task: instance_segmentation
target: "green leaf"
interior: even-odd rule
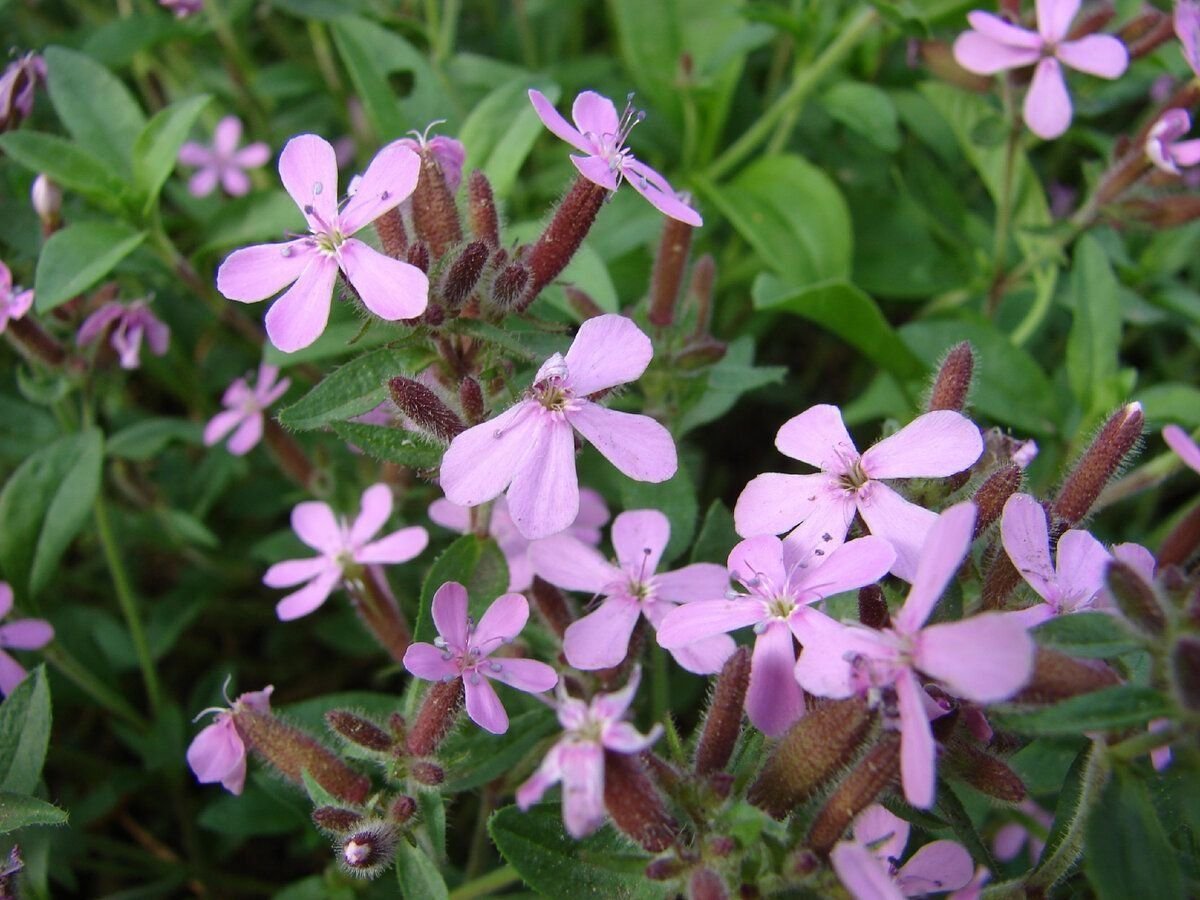
[[[540,89],[552,103],[556,103],[560,95],[558,85],[545,81],[532,80],[527,76],[522,76],[496,88],[475,106],[465,120],[457,136],[468,150],[463,169],[465,173],[478,168],[486,174],[496,197],[508,197],[512,190],[517,174],[544,128],[528,98],[528,89]]]
[[[282,239],[288,232],[302,231],[305,227],[302,214],[294,201],[282,189],[263,192],[254,192],[244,197],[224,200],[216,214],[205,224],[205,244],[195,253],[205,255],[231,247]],[[281,353],[280,359],[292,362],[292,357]]]
[[[1025,878],[1029,887],[1040,893],[1060,880],[1074,865],[1084,846],[1084,828],[1089,812],[1098,799],[1100,790],[1108,773],[1106,752],[1103,744],[1095,740],[1080,750],[1061,784],[1055,811],[1054,821],[1036,868]]]
[[[674,561],[691,543],[697,527],[698,505],[695,489],[688,471],[681,461],[677,472],[670,480],[660,483],[638,482],[619,475],[619,491],[622,505],[626,510],[641,509],[658,509],[666,515],[670,524],[670,539],[662,557],[663,564]]]
[[[949,784],[939,778],[934,813],[949,823],[960,843],[968,849],[975,860],[984,865],[991,871],[998,871],[989,847],[981,838],[975,826],[962,803]]]
[[[127,184],[114,174],[113,168],[80,145],[56,135],[44,134],[28,130],[21,130],[0,135],[0,149],[18,163],[33,172],[45,174],[67,191],[77,193],[111,212],[121,212],[122,200],[128,189]]]
[[[68,817],[67,812],[43,800],[34,797],[8,791],[0,791],[0,834],[6,834],[21,828],[34,825],[59,825],[66,824]]]
[[[149,460],[159,455],[170,442],[177,441],[188,444],[197,445],[201,443],[203,428],[201,424],[190,420],[162,417],[155,417],[140,421],[121,430],[108,439],[106,449],[108,456],[140,461]]]
[[[320,785],[307,769],[302,769],[301,774],[303,786],[314,807],[326,806],[339,807],[345,804]]]
[[[552,711],[542,706],[512,716],[509,729],[505,734],[497,736],[475,728],[454,730],[444,743],[441,752],[444,758],[452,761],[447,774],[447,782],[440,787],[447,793],[457,793],[474,789],[511,773],[514,767],[531,752],[540,741],[559,730],[557,720]]]
[[[727,561],[730,551],[741,540],[736,533],[732,514],[722,501],[714,499],[704,518],[690,556],[691,563],[708,562],[724,565]]]
[[[336,434],[346,442],[353,445],[375,459],[415,469],[431,469],[439,465],[445,451],[445,447],[422,435],[399,428],[351,422],[334,422],[331,427]]]
[[[38,593],[55,573],[61,557],[89,516],[100,485],[103,444],[102,434],[95,429],[63,437],[32,455],[11,475],[0,496],[0,565],[19,596]]]
[[[839,81],[821,95],[821,102],[831,117],[886,153],[893,153],[900,148],[900,136],[896,107],[886,92],[872,85],[854,81]]]
[[[1040,646],[1060,651],[1077,657],[1094,658],[1110,658],[1137,648],[1140,644],[1119,619],[1109,614],[1097,612],[1081,612],[1070,615],[1054,617],[1036,627],[1032,633]]]
[[[383,348],[359,357],[333,371],[299,400],[280,411],[278,421],[285,427],[296,430],[313,430],[366,413],[389,397],[387,382],[390,377],[415,374],[432,360],[429,349],[413,347],[397,349]]]
[[[1066,356],[1067,376],[1072,391],[1087,417],[1112,409],[1122,398],[1117,373],[1122,320],[1119,299],[1120,286],[1102,247],[1093,236],[1085,234],[1076,244],[1070,283],[1073,300],[1073,324],[1067,341]]]
[[[404,838],[397,843],[396,856],[396,869],[402,896],[408,900],[445,900],[449,895],[446,885],[437,865],[420,847],[412,845]]]
[[[433,563],[422,587],[419,610],[414,631],[414,642],[431,642],[436,636],[436,629],[432,620],[431,607],[433,596],[444,583],[457,582],[467,587],[469,598],[469,611],[477,620],[496,598],[508,590],[509,575],[504,557],[493,538],[480,539],[471,533],[457,539]]]
[[[48,747],[51,728],[51,701],[44,666],[40,665],[23,679],[0,706],[0,791],[31,794],[39,782]]]
[[[648,857],[631,851],[630,844],[609,826],[582,840],[576,840],[565,833],[561,821],[561,809],[558,803],[538,805],[523,813],[515,806],[504,807],[491,816],[488,823],[489,832],[500,853],[528,885],[539,893],[551,897],[598,897],[637,900],[663,897],[663,889],[643,876]]]
[[[1179,861],[1153,805],[1146,781],[1124,767],[1117,767],[1087,821],[1083,867],[1089,881],[1100,900],[1123,900],[1127,898],[1182,898],[1186,896]]]
[[[1034,709],[1017,709],[1013,707],[993,707],[990,713],[997,727],[1032,736],[1074,736],[1083,732],[1130,728],[1143,725],[1152,719],[1170,716],[1174,707],[1163,694],[1150,688],[1134,685],[1122,684],[1064,700],[1055,704]]]
[[[48,91],[53,105],[67,131],[84,147],[111,166],[122,176],[132,175],[132,152],[135,139],[145,125],[144,114],[128,89],[113,73],[86,55],[59,46],[50,46],[43,52],[48,68]]]
[[[742,395],[763,386],[781,382],[788,371],[784,366],[769,366],[759,367],[754,365],[754,339],[749,336],[742,336],[729,344],[723,359],[698,374],[702,384],[697,402],[687,408],[679,422],[679,438],[694,428],[718,419],[732,409]]]
[[[1176,423],[1188,429],[1200,428],[1200,389],[1192,385],[1179,383],[1163,383],[1137,392],[1137,399],[1142,403],[1148,426],[1152,428],[1171,423]]]
[[[440,860],[445,858],[446,850],[446,815],[444,799],[438,789],[421,789],[416,791],[416,797],[421,819],[432,846],[434,857]]]
[[[919,357],[913,354],[892,328],[872,298],[848,281],[838,280],[819,284],[797,285],[764,273],[757,277],[751,290],[755,309],[789,312],[814,322],[846,341],[871,361],[902,379],[922,378],[928,370]]]
[[[146,238],[146,233],[117,222],[86,221],[70,225],[52,235],[47,241],[38,260],[35,277],[35,307],[38,312],[45,313],[64,303],[91,287],[107,275]]]
[[[211,95],[201,95],[176,102],[158,112],[141,131],[133,145],[134,187],[142,203],[141,215],[148,215],[155,203],[162,186],[175,168],[180,149],[203,109],[211,99]]]

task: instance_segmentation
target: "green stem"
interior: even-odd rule
[[[449,893],[449,900],[474,900],[474,898],[486,897],[503,888],[520,880],[520,876],[512,866],[505,865],[485,875],[464,884]]]
[[[148,731],[149,723],[125,699],[121,694],[111,688],[76,659],[60,645],[55,644],[42,651],[42,656],[62,674],[106,709],[141,731]]]
[[[757,149],[762,142],[768,139],[772,131],[790,110],[798,108],[823,77],[847,55],[865,36],[878,19],[877,11],[869,7],[861,10],[839,31],[838,35],[809,66],[798,72],[792,83],[748,130],[709,166],[705,174],[710,180],[719,180]]]
[[[1003,106],[1009,125],[1000,190],[997,200],[996,219],[994,229],[992,256],[993,289],[988,294],[986,309],[989,318],[994,318],[1003,294],[996,289],[1003,283],[1013,205],[1013,187],[1016,157],[1022,131],[1022,123],[1016,118],[1012,98],[1012,91],[1010,81],[1006,76],[1002,81]]]
[[[1172,726],[1161,731],[1148,731],[1135,735],[1109,747],[1108,754],[1110,759],[1126,761],[1131,761],[1154,750],[1169,744],[1180,736],[1180,731],[1178,727]]]
[[[1066,875],[1083,851],[1084,831],[1088,816],[1108,778],[1110,768],[1108,755],[1105,747],[1100,741],[1094,741],[1088,755],[1081,778],[1079,796],[1066,831],[1050,856],[1042,861],[1026,880],[1025,885],[1030,893],[1039,896]]]
[[[119,550],[103,496],[97,496],[94,508],[97,530],[119,603],[139,662],[146,691],[152,710],[157,713],[161,704],[161,691],[149,645],[129,576]]]
[[[669,668],[667,662],[667,652],[655,643],[651,646],[652,666],[652,717],[654,721],[660,721],[667,715],[670,708],[669,701]]]

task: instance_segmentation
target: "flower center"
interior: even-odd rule
[[[785,595],[777,595],[767,601],[767,611],[770,616],[784,620],[788,618],[796,607],[796,603],[792,597]]]
[[[870,478],[863,468],[860,457],[851,461],[839,478],[839,484],[846,490],[852,493],[857,491],[869,482]]]
[[[573,397],[572,393],[562,385],[558,378],[550,378],[534,386],[533,391],[535,399],[545,408],[553,412],[562,412],[567,409]]]

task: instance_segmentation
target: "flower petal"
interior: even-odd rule
[[[1200,445],[1193,441],[1188,433],[1178,425],[1171,424],[1164,427],[1162,434],[1166,443],[1184,463],[1200,474]]]
[[[464,678],[467,715],[480,727],[493,734],[502,734],[508,731],[509,720],[505,710],[489,681],[477,673],[467,673]]]
[[[54,638],[55,632],[53,626],[48,622],[42,619],[22,619],[11,622],[0,627],[0,647],[24,650],[33,650],[40,649],[50,643]]]
[[[256,245],[234,251],[222,263],[217,272],[217,289],[227,299],[243,302],[258,302],[276,294],[298,279],[318,252],[306,238],[286,242]]]
[[[428,543],[428,533],[422,526],[411,526],[389,534],[379,540],[366,545],[354,554],[355,561],[365,564],[379,563],[384,564],[399,564],[413,559],[425,549]]]
[[[773,535],[761,535],[739,542],[731,551],[727,562],[730,578],[750,588],[762,586],[764,590],[782,590],[788,580],[788,572],[784,563],[783,542]]]
[[[428,277],[420,269],[406,262],[388,257],[356,239],[352,238],[345,241],[340,247],[340,263],[345,275],[366,307],[381,318],[390,321],[414,318],[425,311],[428,300]]]
[[[1061,43],[1054,54],[1062,63],[1078,71],[1108,79],[1116,79],[1125,72],[1129,64],[1129,53],[1124,44],[1117,38],[1111,35],[1093,34],[1075,40]]]
[[[560,744],[554,744],[547,753],[537,771],[517,789],[515,799],[519,808],[524,812],[540,800],[546,791],[561,779],[563,773],[559,762],[560,754]]]
[[[599,551],[566,534],[560,534],[532,543],[530,552],[535,572],[543,579],[563,589],[597,594],[609,586],[623,583],[625,579],[624,573],[607,561]]]
[[[1046,512],[1037,500],[1027,494],[1014,494],[1007,500],[1002,514],[1001,535],[1003,545],[1010,560],[1023,577],[1042,598],[1056,604],[1061,594],[1057,576],[1051,563],[1049,551],[1049,536]]]
[[[465,652],[469,638],[468,625],[468,595],[464,586],[457,582],[446,582],[436,591],[431,604],[431,613],[438,632],[448,645],[457,652]]]
[[[592,154],[595,150],[586,140],[583,135],[560,114],[556,110],[551,102],[539,91],[530,88],[528,94],[536,113],[541,121],[553,134],[585,153]]]
[[[1087,606],[1097,593],[1104,587],[1106,570],[1113,558],[1100,542],[1086,531],[1071,528],[1060,537],[1056,550],[1058,579],[1063,599],[1069,604],[1069,608],[1060,608],[1060,612],[1072,612]]]
[[[581,839],[599,828],[605,819],[604,792],[604,750],[597,744],[589,742],[578,742],[569,744],[562,744],[559,757],[563,784],[562,799],[564,824],[568,833],[576,839]]]
[[[911,670],[906,668],[900,671],[895,683],[901,724],[901,778],[905,797],[912,805],[926,810],[932,806],[935,798],[936,754],[934,741],[924,703],[924,691]]]
[[[242,121],[236,116],[230,115],[222,118],[214,129],[213,146],[218,155],[226,158],[231,156],[241,141],[243,130]]]
[[[0,649],[0,694],[7,696],[16,688],[27,675],[27,671],[14,659]]]
[[[903,900],[904,896],[894,884],[886,863],[881,861],[866,847],[854,842],[842,841],[835,845],[830,854],[830,861],[842,884],[855,900]]]
[[[754,600],[699,600],[677,607],[664,618],[657,631],[657,640],[661,647],[672,650],[684,647],[714,635],[725,633],[763,621],[766,615],[761,603]]]
[[[255,142],[237,151],[233,158],[235,163],[243,169],[254,169],[263,166],[271,159],[272,153],[270,146],[263,142]]]
[[[536,660],[512,657],[494,658],[489,661],[486,676],[528,693],[540,693],[553,689],[558,681],[558,674],[550,665]]]
[[[309,614],[321,606],[341,579],[341,569],[331,569],[319,575],[303,588],[285,597],[276,604],[277,617],[282,621],[289,621]]]
[[[291,514],[291,524],[298,537],[307,545],[322,552],[331,557],[335,556],[342,550],[341,531],[337,518],[328,504],[318,501],[307,501],[296,505]]]
[[[784,423],[777,433],[775,445],[783,454],[825,471],[841,474],[848,470],[850,462],[858,459],[859,455],[853,441],[847,432],[839,407],[827,404],[813,406]]]
[[[290,587],[314,579],[325,571],[340,570],[335,562],[323,556],[313,558],[282,561],[269,567],[263,578],[264,585],[273,588],[281,588]]]
[[[390,486],[383,483],[377,483],[365,489],[361,496],[360,511],[350,530],[350,543],[357,548],[377,533],[386,523],[393,509],[393,498]]]
[[[901,858],[909,837],[910,825],[905,821],[878,804],[874,804],[862,812],[853,822],[852,830],[854,843],[870,847],[877,859],[886,860]]]
[[[255,447],[262,438],[264,426],[262,413],[255,412],[247,416],[230,439],[227,446],[230,453],[236,456],[243,456]]]
[[[748,483],[739,496],[735,505],[734,518],[737,533],[744,538],[764,534],[783,534],[808,518],[824,501],[825,488],[830,478],[823,473],[801,475],[777,473],[765,473],[757,476]]]
[[[1055,58],[1047,57],[1039,62],[1023,105],[1023,118],[1032,132],[1045,140],[1052,140],[1063,134],[1069,126],[1072,118],[1072,106],[1060,64]]]
[[[14,604],[14,593],[10,585],[6,582],[0,582],[0,618],[7,616],[12,609]]]
[[[927,675],[940,681],[955,695],[981,703],[999,702],[1013,695],[1027,684],[1033,672],[1035,644],[1024,622],[1008,613],[984,613],[961,621],[930,626],[921,631],[917,648],[913,656],[913,664]]]
[[[674,603],[682,603],[706,599],[722,599],[729,588],[729,574],[725,567],[711,563],[694,563],[674,571],[656,575],[654,582],[654,593],[657,598]]]
[[[1079,10],[1082,0],[1036,0],[1037,24],[1039,33],[1047,43],[1060,43],[1069,32],[1071,24]]]
[[[969,883],[974,873],[974,864],[970,855],[960,844],[949,840],[938,840],[922,846],[896,874],[896,882],[906,896],[918,896],[955,890]]]
[[[945,477],[963,471],[978,460],[983,451],[983,442],[978,426],[957,412],[949,410],[939,410],[919,416],[899,431],[869,448],[862,456],[862,468],[872,479]]]
[[[181,146],[176,160],[183,165],[192,167],[207,166],[213,162],[213,153],[211,149],[197,142],[188,141]]]
[[[613,102],[609,99],[593,91],[584,91],[577,96],[572,107],[572,117],[578,130],[599,145],[604,143],[603,138],[616,138],[620,127],[620,120]]]
[[[444,498],[440,498],[432,503],[428,510],[428,515],[433,522],[447,529],[463,534],[470,530],[470,513],[469,508],[455,504]]]
[[[333,288],[338,269],[335,259],[320,253],[311,256],[309,263],[293,286],[272,304],[265,317],[265,324],[268,336],[276,347],[285,352],[292,352],[311,345],[324,331],[330,312]]]
[[[722,633],[668,651],[678,664],[687,671],[699,675],[709,675],[719,673],[728,659],[735,651],[737,646],[731,637]]]
[[[776,737],[782,734],[804,714],[804,700],[802,691],[793,674],[796,661],[793,636],[786,623],[772,619],[757,637],[753,654],[750,680],[745,702],[747,713],[752,723],[767,736]]]
[[[612,722],[605,726],[601,736],[601,742],[607,749],[626,754],[637,753],[647,749],[655,743],[663,732],[662,726],[656,724],[648,735],[643,735],[631,724],[627,722]]]
[[[485,654],[493,650],[502,643],[508,643],[519,634],[527,622],[529,615],[528,601],[523,595],[516,593],[506,593],[495,599],[481,617],[471,639],[471,645],[483,649]]]
[[[927,536],[937,519],[936,514],[905,499],[883,482],[871,482],[858,496],[857,508],[872,534],[887,539],[892,545],[897,555],[891,571],[904,580],[912,582],[916,576],[919,559],[928,540]]]
[[[665,215],[692,227],[701,227],[704,221],[697,211],[681,199],[661,175],[640,161],[630,159],[626,161],[622,169],[627,182],[653,206]]]
[[[420,173],[420,159],[417,154],[399,142],[393,142],[382,149],[376,154],[357,183],[357,189],[340,214],[341,229],[343,234],[352,235],[404,201],[413,193]]]
[[[928,531],[912,581],[912,586],[904,605],[895,618],[896,631],[909,634],[915,633],[925,622],[963,561],[972,541],[976,510],[974,504],[966,502],[951,507],[938,516]]]
[[[882,578],[894,564],[896,554],[890,542],[881,537],[869,536],[850,541],[837,547],[820,561],[802,570],[793,572],[791,582],[800,602],[808,602],[858,588]]]
[[[655,483],[667,481],[675,475],[678,467],[675,443],[668,429],[649,416],[616,411],[586,401],[578,408],[568,410],[567,419],[593,446],[621,472],[634,480]]]
[[[537,412],[539,406],[533,401],[522,401],[497,417],[468,429],[455,437],[443,457],[440,472],[441,486],[450,502],[463,507],[472,507],[493,499],[507,488],[522,461],[528,454],[543,423]]]
[[[223,781],[245,758],[245,747],[228,713],[221,713],[216,720],[198,733],[189,746],[186,756],[190,768],[201,783],[212,783]]]
[[[634,381],[642,375],[653,357],[653,348],[650,340],[631,319],[616,314],[607,314],[588,319],[581,326],[564,358],[568,371],[567,384],[578,395],[585,395]]]
[[[570,155],[571,161],[582,176],[597,185],[609,191],[615,191],[619,186],[616,174],[607,160],[600,156],[586,156]]]
[[[228,409],[216,414],[206,425],[203,434],[203,441],[206,446],[213,446],[221,441],[248,416],[242,409]]]
[[[457,663],[451,654],[428,643],[418,642],[410,645],[405,652],[403,659],[404,667],[415,677],[430,681],[439,682],[451,680],[459,675]]]
[[[565,419],[538,408],[539,426],[532,434],[533,442],[512,477],[512,482],[506,495],[509,513],[519,532],[529,540],[548,537],[568,528],[577,516],[579,491],[576,470],[574,436]]]
[[[251,184],[247,175],[239,168],[228,166],[221,171],[221,184],[226,193],[233,197],[241,197],[249,192]]]
[[[337,223],[338,175],[335,150],[326,140],[314,134],[303,134],[290,139],[281,152],[279,163],[279,172],[285,189],[303,212],[313,231],[326,232]]]
[[[563,650],[569,664],[575,668],[586,671],[617,666],[622,662],[627,654],[631,634],[641,614],[639,604],[633,598],[619,595],[605,600],[596,610],[570,624],[564,633]]]
[[[854,695],[857,691],[851,662],[857,657],[868,659],[889,659],[892,654],[877,632],[860,627],[844,625],[812,608],[803,611],[802,615],[793,616],[788,623],[803,646],[793,672],[795,679],[808,692],[816,696],[841,699]]]
[[[645,580],[655,573],[670,537],[670,524],[666,516],[657,509],[628,510],[615,518],[611,531],[612,542],[620,566],[633,577],[640,580]]]
[[[206,197],[214,191],[219,181],[219,171],[215,165],[208,165],[196,171],[188,181],[188,190],[194,197],[201,198]]]
[[[1040,50],[1045,42],[1038,33],[1010,23],[995,14],[979,10],[967,12],[967,20],[973,29],[994,41],[1019,48]]]

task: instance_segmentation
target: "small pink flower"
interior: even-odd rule
[[[640,679],[640,669],[635,667],[626,686],[616,693],[597,693],[589,703],[570,697],[559,685],[557,714],[565,733],[549,750],[537,772],[518,788],[515,799],[523,811],[539,801],[547,790],[559,781],[563,782],[562,815],[568,833],[579,840],[598,829],[605,819],[604,786],[605,777],[604,762],[605,750],[625,754],[639,753],[651,746],[662,734],[662,725],[655,724],[648,735],[643,735],[624,719],[635,695]]]
[[[872,533],[887,539],[897,551],[892,572],[911,583],[921,547],[937,515],[904,499],[880,479],[928,478],[949,476],[970,467],[983,453],[984,443],[977,427],[956,411],[935,411],[923,415],[860,455],[846,429],[838,407],[818,404],[789,420],[779,430],[774,444],[782,453],[822,470],[812,475],[765,473],[752,480],[739,496],[734,513],[738,534],[747,537],[791,531],[788,540],[802,547],[823,546],[830,549],[843,540],[857,510]]]
[[[0,334],[6,329],[9,321],[22,319],[33,305],[34,294],[32,289],[24,290],[18,286],[14,288],[10,269],[4,263],[0,261]]]
[[[7,696],[26,676],[26,670],[3,649],[33,650],[41,649],[54,639],[54,629],[47,621],[40,619],[19,619],[0,626],[0,694]],[[4,618],[12,611],[14,600],[12,588],[5,582],[0,582],[0,618]]]
[[[1010,822],[1000,828],[993,839],[992,847],[995,857],[1000,861],[1006,862],[1015,859],[1027,844],[1031,861],[1035,863],[1040,859],[1047,835],[1055,818],[1032,800],[1027,798],[1017,808],[1026,820]],[[1037,832],[1030,830],[1029,824],[1036,824]]]
[[[986,75],[1036,64],[1032,83],[1024,100],[1023,117],[1030,130],[1043,139],[1050,140],[1065,132],[1072,120],[1072,107],[1061,65],[1103,78],[1115,79],[1125,72],[1129,62],[1128,51],[1118,39],[1109,35],[1089,35],[1076,40],[1066,40],[1071,24],[1081,6],[1081,0],[1037,0],[1037,31],[1031,31],[1012,24],[993,14],[977,10],[967,14],[972,29],[960,35],[954,45],[954,55],[959,64],[971,72]]]
[[[200,12],[204,6],[204,0],[159,0],[160,6],[173,12],[177,18],[182,19]]]
[[[291,383],[287,377],[277,381],[278,368],[265,363],[261,363],[256,384],[252,389],[245,378],[238,378],[226,390],[221,400],[226,409],[212,418],[204,430],[204,444],[211,447],[233,432],[228,444],[229,452],[239,456],[246,454],[261,441],[264,425],[264,411],[285,394]]]
[[[1180,42],[1183,56],[1195,75],[1200,78],[1200,4],[1194,0],[1176,0],[1174,15],[1174,29]]]
[[[1173,108],[1163,113],[1151,128],[1146,140],[1145,149],[1147,156],[1156,167],[1170,174],[1179,175],[1181,166],[1188,167],[1200,164],[1200,139],[1184,141],[1178,140],[1191,130],[1191,117],[1185,109]]]
[[[556,353],[541,366],[526,397],[502,414],[455,436],[441,462],[441,484],[448,501],[468,508],[491,500],[507,490],[508,511],[519,532],[528,539],[544,538],[566,529],[579,515],[579,492],[575,464],[574,430],[578,432],[626,476],[639,481],[662,482],[672,477],[677,469],[676,448],[668,430],[652,418],[605,408],[590,399],[591,395],[638,379],[653,356],[651,341],[631,320],[611,313],[584,321],[565,357]]]
[[[922,684],[921,675],[934,679],[952,695],[980,703],[992,703],[1008,698],[1022,688],[1032,675],[1035,645],[1019,615],[1011,613],[984,613],[964,620],[925,626],[926,621],[969,551],[977,511],[970,502],[955,505],[938,516],[927,537],[907,599],[888,629],[876,630],[854,625],[841,625],[824,616],[809,616],[798,623],[797,634],[804,648],[794,671],[800,686],[816,696],[842,698],[861,693],[883,708],[897,707],[901,734],[901,773],[905,797],[912,805],[928,809],[934,802],[936,751],[930,724],[930,699]]]
[[[140,353],[143,337],[154,355],[163,356],[167,352],[170,334],[169,328],[151,312],[145,300],[138,300],[126,305],[115,301],[107,302],[85,319],[76,336],[77,345],[82,347],[97,340],[106,330],[110,330],[110,345],[118,355],[121,367],[128,370],[140,367]]]
[[[833,546],[831,550],[819,545],[803,550],[792,541],[784,542],[769,534],[741,541],[731,552],[728,562],[729,579],[741,584],[748,593],[728,595],[728,599],[695,599],[669,612],[658,627],[658,644],[674,651],[720,634],[751,625],[757,633],[745,706],[751,722],[768,736],[778,736],[805,713],[804,698],[793,674],[796,658],[793,637],[807,633],[805,624],[817,618],[836,628],[836,623],[811,606],[821,599],[874,582],[886,574],[896,555],[890,543],[872,535]]]
[[[1168,744],[1156,748],[1150,752],[1151,764],[1156,771],[1160,772],[1166,769],[1172,762],[1173,756],[1172,747]],[[1168,730],[1172,725],[1172,721],[1168,718],[1156,718],[1149,722],[1147,728],[1152,734]]]
[[[424,550],[429,536],[423,527],[415,526],[400,529],[374,541],[370,539],[384,526],[391,514],[393,505],[391,489],[383,483],[368,487],[362,494],[360,512],[352,525],[337,517],[327,503],[314,501],[304,502],[294,508],[291,518],[292,527],[303,542],[322,554],[316,558],[283,561],[271,566],[264,575],[263,584],[273,588],[291,587],[303,583],[303,587],[283,598],[276,606],[277,616],[285,622],[307,615],[321,606],[351,565],[396,564],[413,559]]]
[[[432,615],[439,634],[434,644],[414,643],[406,651],[403,662],[410,673],[419,678],[431,681],[449,681],[462,677],[467,715],[480,727],[494,734],[506,733],[510,721],[490,681],[495,680],[529,693],[539,693],[552,689],[558,682],[558,675],[550,665],[532,659],[492,656],[502,645],[511,643],[526,625],[529,613],[527,600],[521,594],[507,593],[496,599],[482,615],[477,625],[468,615],[468,597],[466,589],[459,583],[447,582],[438,589],[432,601]]]
[[[538,542],[531,541],[521,534],[509,513],[506,499],[502,496],[496,499],[490,513],[488,532],[494,538],[505,557],[509,572],[509,591],[521,592],[531,587],[535,573],[530,551]],[[581,488],[579,514],[564,533],[594,548],[601,541],[601,528],[610,518],[609,510],[600,494],[590,488]],[[429,508],[429,516],[435,523],[464,535],[470,530],[470,508],[456,505],[443,498],[435,501]]]
[[[417,153],[423,148],[427,148],[436,159],[442,171],[447,187],[451,194],[455,193],[461,183],[462,173],[466,155],[465,147],[461,142],[448,136],[438,135],[431,138],[427,137],[428,128],[425,133],[413,138],[400,138],[397,143]],[[429,127],[431,128],[441,122],[434,122]]]
[[[830,860],[843,885],[856,900],[894,900],[956,890],[965,886],[973,879],[974,865],[969,853],[955,841],[940,840],[924,845],[902,866],[898,864],[908,840],[910,825],[877,803],[863,811],[854,821],[850,840],[840,841],[830,853]]]
[[[1198,473],[1200,473],[1200,448],[1184,429],[1177,425],[1172,424],[1164,427],[1162,434],[1165,441],[1168,445],[1184,463]]]
[[[201,716],[208,712],[216,712],[215,720],[199,732],[190,744],[187,753],[188,764],[200,783],[220,783],[234,795],[240,795],[243,791],[246,774],[246,750],[244,741],[237,731],[231,709],[215,709],[202,712]],[[274,686],[268,686],[261,691],[243,693],[236,702],[230,702],[231,707],[244,706],[263,713],[270,712],[270,697]]]
[[[722,596],[728,587],[729,575],[724,567],[709,563],[696,563],[671,572],[655,574],[670,537],[670,525],[666,516],[656,509],[625,511],[613,523],[611,536],[618,564],[609,563],[595,548],[565,533],[536,542],[532,548],[533,566],[539,576],[564,589],[599,595],[605,598],[596,609],[567,627],[562,646],[568,662],[577,669],[592,670],[616,666],[625,658],[632,633],[642,613],[656,629],[677,605],[692,600]],[[727,635],[719,634],[671,651],[682,667],[699,675],[717,672],[736,647]]]
[[[257,142],[239,149],[243,128],[241,120],[231,115],[223,118],[215,128],[212,148],[190,141],[181,146],[178,158],[183,165],[199,168],[189,181],[189,192],[196,197],[204,197],[210,194],[220,185],[231,196],[242,196],[249,192],[251,185],[245,170],[259,168],[267,163],[271,156],[270,146],[263,142]],[[180,17],[189,14],[176,11]]]
[[[612,100],[589,90],[577,95],[572,108],[574,127],[557,112],[551,102],[539,91],[530,89],[529,96],[537,114],[545,126],[558,137],[582,152],[583,156],[571,155],[572,162],[585,178],[610,191],[616,191],[623,179],[663,214],[695,227],[702,226],[702,219],[696,211],[679,199],[670,185],[659,173],[637,160],[624,145],[633,127],[644,118],[644,112],[634,111],[630,104],[619,118]]]
[[[40,83],[45,83],[47,75],[47,68],[43,58],[35,53],[29,52],[11,62],[0,77],[0,132],[14,127],[22,120],[29,117],[32,112],[36,87]]]
[[[419,268],[381,253],[352,236],[408,197],[415,188],[420,168],[418,156],[396,142],[385,147],[373,159],[353,196],[340,211],[337,202],[337,166],[333,147],[317,135],[305,134],[292,138],[280,153],[279,170],[285,188],[306,216],[311,234],[288,241],[239,249],[226,258],[217,272],[217,288],[226,298],[242,302],[260,302],[288,288],[270,308],[264,320],[271,343],[284,352],[293,352],[313,343],[325,329],[329,316],[334,283],[340,270],[368,310],[389,322],[419,316],[427,305],[428,279]]]

